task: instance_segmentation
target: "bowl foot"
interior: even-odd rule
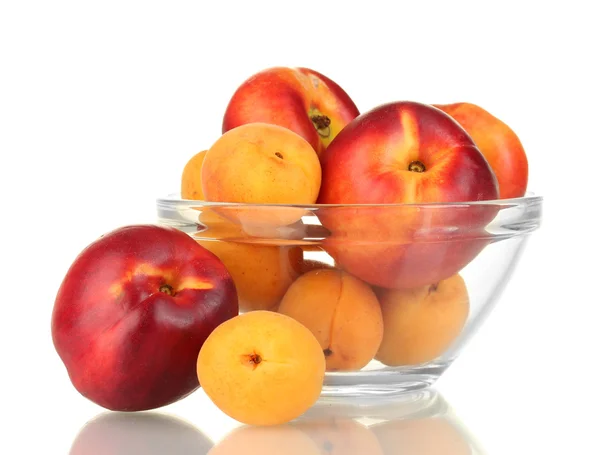
[[[445,363],[436,363],[422,366],[386,368],[376,370],[352,372],[327,372],[321,395],[323,397],[372,397],[376,396],[387,397],[399,395],[409,392],[428,388],[436,382],[449,365]]]

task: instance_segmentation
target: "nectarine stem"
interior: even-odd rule
[[[159,291],[168,295],[173,295],[173,287],[167,284],[164,284],[160,286]]]
[[[415,160],[410,163],[409,162],[408,169],[409,171],[416,172],[420,173],[425,172],[426,169],[424,164],[420,161],[419,160]]]
[[[316,115],[312,115],[310,118],[317,131],[320,136],[325,138],[329,137],[331,132],[330,129],[331,120],[326,115],[318,114]]]

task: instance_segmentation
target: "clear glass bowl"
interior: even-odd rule
[[[184,231],[218,256],[232,273],[239,295],[241,312],[260,310],[280,311],[297,319],[313,331],[321,343],[329,364],[322,396],[392,395],[429,386],[447,369],[489,314],[509,281],[530,234],[540,226],[542,198],[531,194],[521,198],[478,202],[452,203],[362,205],[280,205],[232,204],[185,200],[175,194],[157,200],[158,222]]]

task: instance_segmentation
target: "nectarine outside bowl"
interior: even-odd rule
[[[323,396],[348,395],[391,394],[426,387],[434,383],[453,362],[487,317],[507,285],[529,237],[541,225],[542,197],[531,194],[521,198],[471,202],[414,204],[301,205],[216,203],[182,199],[175,194],[157,200],[158,224],[179,228],[218,256],[231,273],[237,288],[241,312],[260,310],[277,311],[297,319],[311,330],[321,345],[328,364]]]

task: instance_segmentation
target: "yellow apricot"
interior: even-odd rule
[[[300,277],[291,285],[280,303],[278,312],[292,317],[310,329],[319,341],[327,360],[327,371],[346,371],[359,370],[368,364],[378,350],[383,334],[383,324],[380,305],[370,286],[357,278],[343,271],[335,269],[311,270]]]
[[[202,187],[206,200],[214,202],[264,204],[314,204],[318,198],[321,182],[321,166],[317,155],[309,143],[299,135],[281,126],[263,123],[252,123],[237,127],[224,133],[207,151],[202,168]],[[274,207],[258,208],[254,207],[250,210],[244,209],[223,211],[224,216],[230,217],[243,226],[248,225],[269,227],[292,224],[300,219],[306,212],[302,209],[287,207]]]
[[[466,286],[461,276],[457,274],[436,284],[413,289],[379,290],[384,324],[384,335],[376,359],[388,366],[402,366],[419,364],[433,360],[444,352],[461,332],[469,314],[469,299]]]
[[[299,275],[298,264],[302,263],[303,253],[301,247],[278,246],[244,243],[238,243],[230,241],[197,240],[198,243],[213,253],[223,262],[233,278],[238,294],[240,311],[244,312],[259,310],[275,310],[289,287]]]
[[[204,150],[191,157],[184,167],[181,179],[181,195],[182,199],[195,200],[204,200],[204,195],[201,182],[201,171],[204,159],[206,155],[206,150]]]
[[[308,329],[290,317],[271,311],[254,311],[239,315],[219,325],[208,337],[200,351],[197,364],[198,379],[203,390],[216,406],[229,416],[243,423],[254,425],[277,425],[293,420],[302,414],[316,402],[321,393],[325,372],[325,359],[319,343]]]

